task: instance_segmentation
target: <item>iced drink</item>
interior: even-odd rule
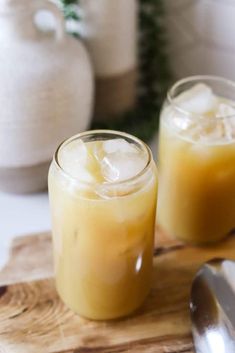
[[[235,226],[235,85],[229,81],[213,77],[193,77],[179,82],[169,91],[168,98],[161,115],[160,145],[159,157],[160,181],[158,219],[159,224],[168,234],[184,241],[196,244],[203,244],[218,241],[234,230]]]
[[[147,146],[137,139],[126,134],[107,131],[95,131],[78,135],[63,143],[59,148],[50,169],[49,178],[49,188],[53,229],[53,237],[56,283],[57,289],[61,297],[67,305],[77,313],[85,317],[97,320],[111,319],[127,315],[133,311],[141,305],[149,292],[151,285],[154,233],[157,190],[157,180],[156,167]]]

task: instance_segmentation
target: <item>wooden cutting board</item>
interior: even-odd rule
[[[18,238],[13,242],[8,263],[0,272],[0,353],[125,353],[190,353],[194,352],[192,340],[188,305],[189,305],[190,288],[193,276],[202,263],[214,257],[227,257],[235,260],[235,237],[232,237],[212,248],[198,248],[188,247],[166,238],[161,232],[157,232],[156,241],[157,245],[154,258],[154,278],[152,291],[142,308],[134,316],[121,320],[117,320],[110,322],[94,322],[80,318],[68,309],[59,299],[54,286],[51,250],[51,239],[50,234],[43,234]]]

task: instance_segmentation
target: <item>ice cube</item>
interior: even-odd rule
[[[214,94],[211,88],[203,83],[199,83],[188,90],[182,93],[176,97],[174,101],[185,111],[194,114],[207,114],[212,112],[216,109],[217,105],[217,98]]]
[[[199,124],[195,123],[191,123],[185,130],[181,131],[181,136],[192,142],[195,142],[200,140],[202,135],[203,135],[203,127]]]
[[[223,142],[224,136],[224,125],[218,122],[212,122],[214,123],[210,125],[208,123],[204,128],[203,134],[200,137],[200,141],[204,143],[209,144],[219,143]]]
[[[218,118],[222,118],[221,121],[223,125],[224,129],[224,133],[226,140],[230,140],[234,138],[235,134],[235,107],[230,104],[224,103],[220,103],[218,107],[216,115]]]
[[[222,118],[230,117],[234,116],[235,118],[235,107],[226,103],[220,103],[218,106],[218,108],[216,112],[216,116],[219,117],[224,117]]]
[[[223,120],[224,124],[225,136],[226,140],[232,140],[234,138],[235,130],[235,126],[232,125],[230,121],[228,121],[225,119]]]
[[[112,157],[105,157],[101,163],[101,167],[102,173],[104,177],[107,181],[117,181],[119,178],[119,171],[116,166],[115,163],[113,163]]]
[[[61,150],[59,154],[59,162],[61,166],[67,173],[76,178],[77,178],[83,182],[89,183],[94,181],[94,179],[87,169],[86,165],[87,165],[88,158],[89,156],[87,148],[85,144],[82,140],[74,140],[74,141],[69,143],[69,144],[64,146]]]
[[[131,153],[121,153],[115,152],[117,153],[110,153],[103,159],[101,167],[102,173],[105,179],[110,182],[121,181],[129,179],[133,177],[137,174],[144,168],[146,164],[146,160],[141,153],[129,154]]]
[[[163,124],[166,124],[168,128],[172,129],[178,132],[184,131],[184,130],[188,129],[192,122],[192,117],[188,116],[186,116],[178,111],[177,111],[170,106],[164,108],[162,114],[161,119]]]
[[[81,140],[79,139],[71,142],[66,145],[60,150],[59,157],[60,162],[62,165],[66,163],[66,164],[75,163],[85,163],[87,159],[88,153],[85,143]]]
[[[108,154],[117,152],[128,153],[138,153],[138,149],[132,144],[121,138],[117,138],[119,139],[114,139],[108,140],[103,142],[103,148],[104,152]]]
[[[92,144],[92,149],[94,158],[99,162],[103,161],[102,160],[106,154],[103,148],[103,141],[93,141]]]

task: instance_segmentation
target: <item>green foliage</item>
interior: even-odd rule
[[[163,0],[139,0],[139,66],[138,101],[135,109],[106,123],[94,123],[93,128],[108,128],[126,131],[135,135],[146,141],[150,139],[158,129],[159,117],[159,113],[168,87],[171,81],[171,74],[166,53],[166,38],[164,26],[164,15]],[[78,0],[61,0],[63,7],[66,20],[67,19],[79,20],[73,5],[78,3]]]
[[[75,11],[74,5],[76,5],[78,4],[78,0],[60,0],[63,9],[64,15],[66,20],[71,20],[78,21],[80,19],[78,15],[76,9]]]

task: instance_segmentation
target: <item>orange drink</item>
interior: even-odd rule
[[[77,313],[85,317],[97,320],[111,319],[127,315],[133,311],[141,305],[149,292],[151,285],[152,266],[157,189],[157,180],[156,167],[152,159],[151,153],[146,145],[139,140],[127,134],[110,131],[91,131],[76,136],[64,142],[59,148],[56,153],[49,172],[49,189],[53,228],[53,237],[56,283],[57,289],[64,302]]]
[[[186,242],[197,244],[211,243],[220,240],[234,230],[235,226],[235,84],[224,79],[214,77],[202,76],[185,79],[179,82],[169,91],[167,100],[162,110],[161,119],[159,154],[159,197],[158,220],[161,227],[170,235]]]

